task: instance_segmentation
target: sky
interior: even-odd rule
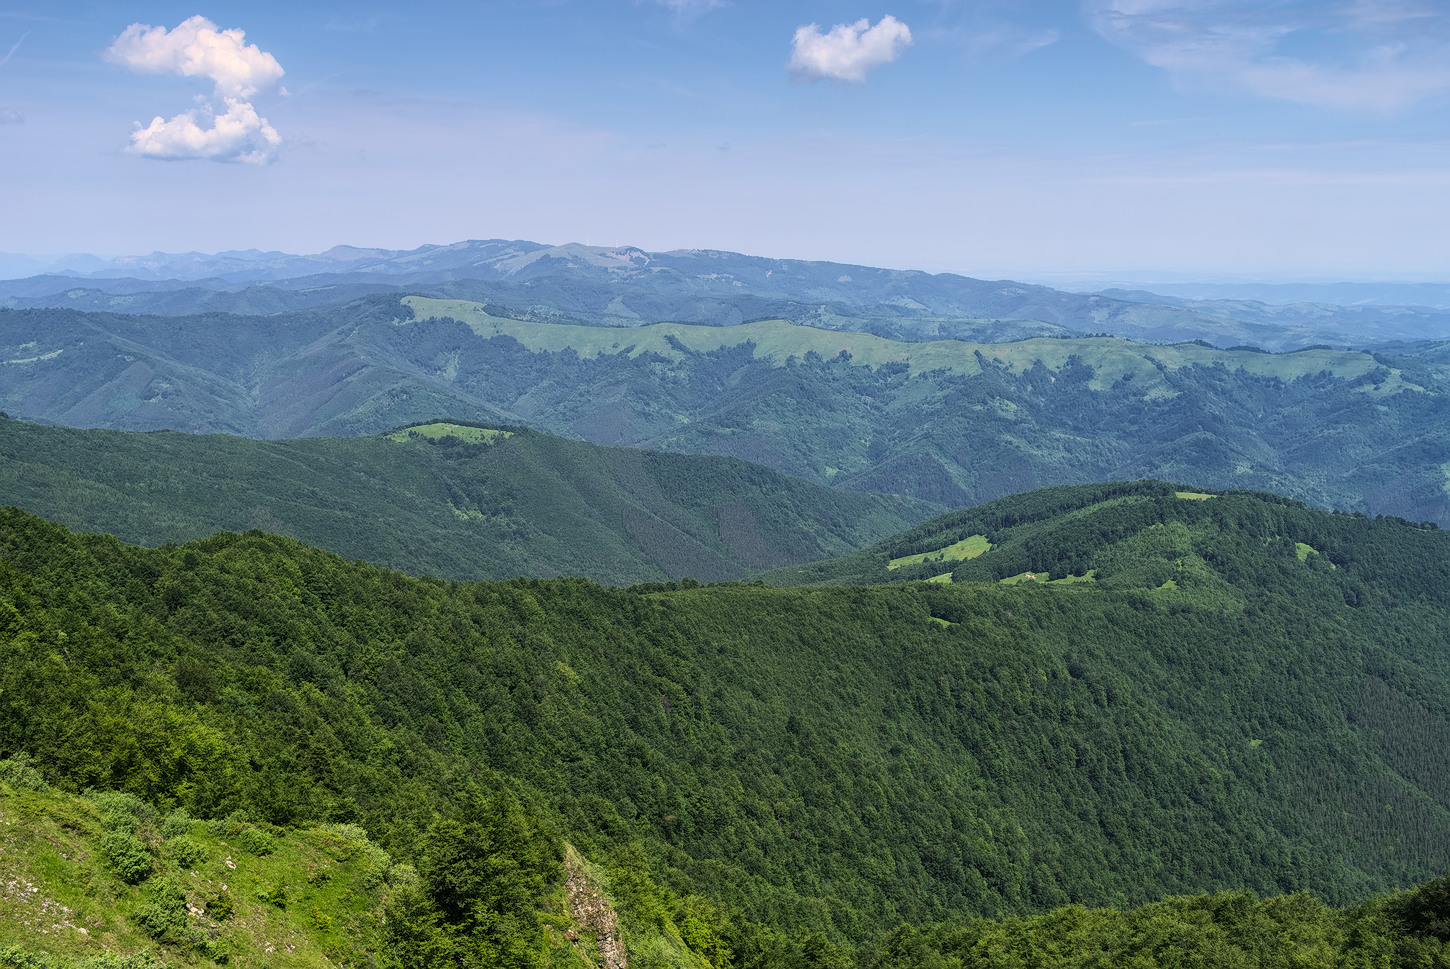
[[[774,0],[485,0],[427,3],[111,2],[107,0],[0,0],[0,252],[128,254],[245,249],[314,253],[338,244],[396,249],[488,238],[668,249],[697,248],[1021,279],[1450,279],[1450,0]]]

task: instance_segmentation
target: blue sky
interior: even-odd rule
[[[105,254],[255,248],[314,253],[338,243],[395,248],[479,238],[697,248],[1032,279],[1142,273],[1159,278],[1450,278],[1450,4],[1443,0],[872,0],[871,4],[793,0],[507,0],[467,3],[142,3],[0,0],[0,252]]]

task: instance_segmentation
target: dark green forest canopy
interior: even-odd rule
[[[1402,522],[1320,512],[1270,496],[1236,493],[1196,502],[1151,484],[1021,496],[1018,518],[1039,518],[1033,553],[1045,571],[1088,562],[1098,581],[1065,586],[980,582],[786,590],[743,585],[607,589],[579,580],[454,583],[406,578],[255,531],[151,550],[73,533],[13,510],[0,525],[0,757],[25,752],[66,786],[122,789],[208,817],[243,809],[277,824],[356,820],[387,845],[405,851],[470,788],[506,789],[545,812],[586,851],[638,846],[670,891],[707,895],[754,920],[855,941],[899,922],[1046,910],[1066,903],[1127,905],[1200,890],[1312,891],[1337,904],[1437,876],[1450,867],[1450,651],[1450,547],[1444,534]],[[1108,500],[1126,516],[1119,532],[1083,531],[1075,524]]]
[[[1159,480],[1045,488],[941,515],[859,551],[838,558],[766,572],[760,578],[778,586],[875,584],[933,579],[937,581],[999,581],[1033,573],[1040,580],[1070,581],[1090,577],[1112,583],[1157,586],[1182,578],[1211,547],[1203,543],[1204,534],[1218,534],[1226,520],[1231,531],[1253,531],[1265,539],[1280,538],[1255,510],[1264,506],[1306,510],[1302,504],[1270,493],[1204,490]],[[1344,544],[1338,529],[1326,526],[1344,520],[1337,514],[1298,516],[1306,529],[1294,543],[1296,557],[1321,569],[1355,556],[1354,543]],[[1437,531],[1435,522],[1412,522],[1390,515],[1388,522],[1423,531]],[[956,547],[965,542],[974,545],[969,555]],[[1236,510],[1237,516],[1227,520],[1225,507]],[[1421,589],[1434,589],[1410,578]]]

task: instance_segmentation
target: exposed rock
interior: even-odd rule
[[[566,884],[568,914],[581,931],[591,933],[595,938],[599,955],[599,969],[627,969],[627,957],[619,929],[617,916],[597,884],[588,876],[582,857],[571,847],[566,847],[565,858]],[[565,934],[578,948],[578,932],[571,930]]]

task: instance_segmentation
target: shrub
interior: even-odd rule
[[[235,837],[235,843],[243,850],[253,855],[264,856],[271,854],[276,849],[276,843],[274,838],[257,828],[248,828]]]
[[[223,888],[216,894],[206,899],[204,907],[206,914],[211,918],[219,922],[228,920],[234,912],[234,899],[229,891]]]
[[[148,886],[143,904],[132,916],[132,920],[155,940],[171,943],[192,941],[185,896],[175,878],[168,876],[153,880]]]
[[[256,893],[257,899],[279,908],[285,908],[288,898],[287,886],[281,882],[271,886],[264,886],[258,889]]]
[[[47,955],[25,951],[13,945],[0,949],[0,969],[52,969],[56,965]]]
[[[147,878],[152,870],[152,857],[143,842],[129,831],[109,831],[101,840],[101,851],[113,872],[127,884],[136,884]]]
[[[149,952],[145,951],[127,956],[108,953],[90,957],[77,962],[61,961],[47,954],[26,951],[14,946],[0,949],[0,969],[166,969],[166,964],[158,960]]]
[[[92,958],[79,964],[80,969],[167,969],[166,964],[159,960],[148,951],[126,956],[108,953]]]
[[[330,931],[333,926],[333,918],[314,906],[309,913],[309,919],[313,927],[320,931]]]
[[[171,839],[189,833],[197,819],[192,818],[185,809],[178,808],[167,815],[161,827],[160,832],[163,838]]]
[[[18,790],[40,791],[46,788],[47,784],[31,758],[26,753],[18,753],[8,760],[0,760],[0,782]]]
[[[157,813],[154,807],[132,794],[116,791],[102,791],[90,790],[85,793],[90,797],[108,827],[119,830],[134,831],[139,823],[156,819]]]
[[[165,854],[180,867],[186,869],[192,868],[207,856],[207,849],[201,844],[187,836],[183,835],[169,839],[164,845]]]

